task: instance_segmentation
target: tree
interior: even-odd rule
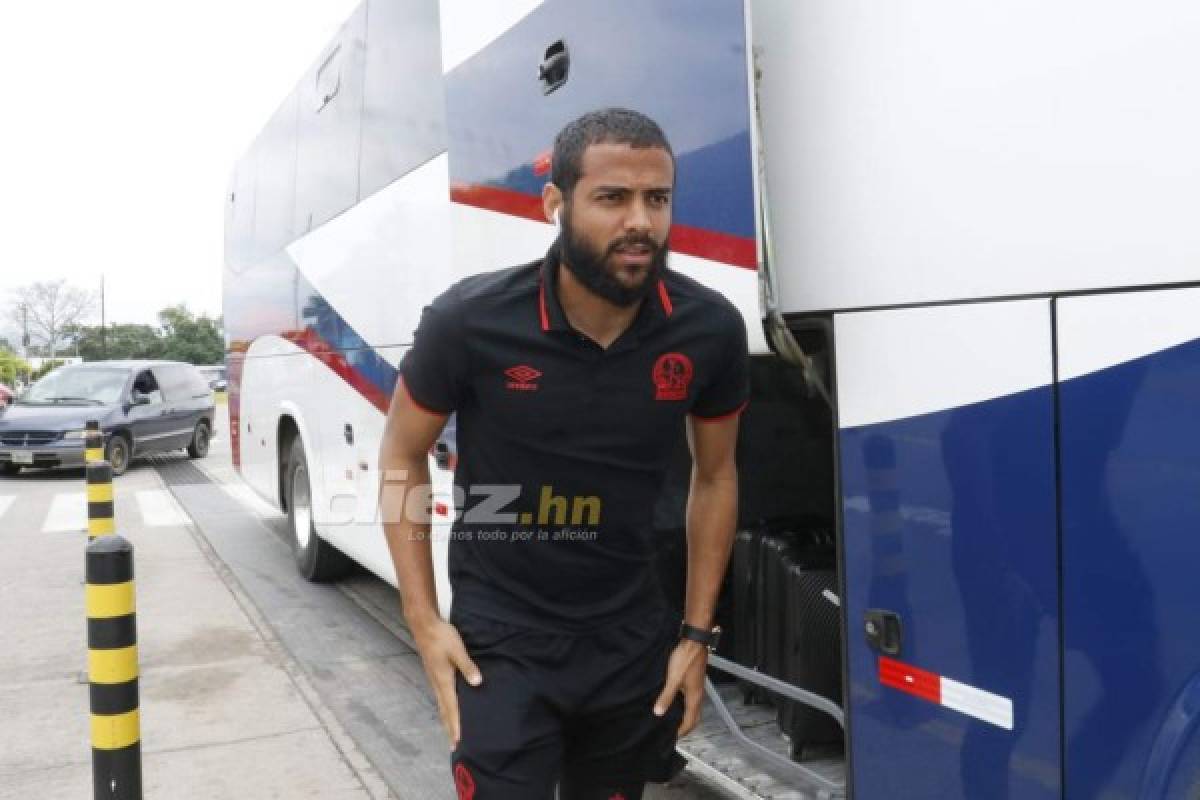
[[[110,359],[155,359],[163,357],[165,343],[158,329],[152,325],[140,324],[117,324],[108,326],[103,335],[100,326],[74,326],[65,333],[76,345],[80,356],[87,361]]]
[[[0,382],[12,388],[18,377],[27,378],[32,371],[29,364],[7,349],[0,349]]]
[[[64,365],[65,361],[54,359],[45,362],[35,370],[32,371],[30,380],[35,381],[39,380],[50,372]]]
[[[13,291],[14,298],[9,307],[9,317],[23,332],[27,327],[30,337],[30,344],[40,344],[52,359],[63,341],[66,329],[79,325],[90,316],[96,304],[94,293],[68,285],[65,280],[34,282]]]
[[[219,363],[223,360],[224,346],[220,320],[203,315],[195,316],[183,304],[162,310],[158,315],[162,331],[164,347],[161,358],[201,365]]]

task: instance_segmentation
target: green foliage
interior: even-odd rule
[[[72,332],[74,340],[78,342],[78,354],[87,361],[111,359],[155,359],[163,357],[164,345],[163,337],[156,327],[143,324],[118,324],[107,327],[102,338],[100,326],[87,326]]]
[[[180,305],[160,311],[159,318],[165,344],[163,358],[201,365],[223,362],[224,346],[219,320],[211,318],[206,315],[195,316],[184,306]]]
[[[0,348],[0,382],[12,388],[16,382],[17,375],[26,376],[30,373],[30,365],[8,349]]]
[[[38,368],[32,372],[31,382],[35,382],[53,370],[64,365],[65,361],[54,359],[45,362]]]
[[[108,326],[102,338],[100,326],[76,326],[69,331],[71,340],[78,343],[78,353],[87,361],[129,359],[161,359],[182,361],[199,365],[223,363],[224,347],[220,319],[202,315],[195,315],[182,305],[162,310],[159,314],[159,326],[139,324],[121,324]]]

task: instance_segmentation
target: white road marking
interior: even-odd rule
[[[168,490],[162,489],[136,491],[135,496],[145,525],[149,527],[166,527],[185,526],[191,523],[190,518],[178,504]]]
[[[0,497],[0,517],[3,517],[6,512],[10,509],[17,499],[16,496],[10,496],[4,495]]]
[[[69,493],[59,493],[54,496],[42,527],[42,532],[47,533],[76,532],[87,531],[87,501],[85,492],[71,492]]]

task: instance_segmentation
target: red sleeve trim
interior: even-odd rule
[[[698,421],[705,422],[717,422],[740,414],[747,407],[749,400],[747,399],[731,411],[715,416],[704,416],[689,412],[690,416]]]
[[[413,404],[422,410],[430,414],[443,417],[448,417],[451,412],[445,411],[440,411],[427,407],[414,398],[402,375],[402,373],[398,379],[406,394]]]

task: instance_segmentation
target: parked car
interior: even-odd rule
[[[214,397],[206,381],[191,364],[161,361],[107,361],[61,366],[30,386],[0,417],[0,474],[15,475],[23,468],[83,466],[84,460],[84,432],[87,421],[97,419],[105,438],[105,455],[117,476],[125,472],[134,457],[184,448],[193,459],[207,455],[214,426]]]
[[[226,373],[226,369],[224,365],[215,365],[211,366],[198,366],[196,368],[204,378],[208,381],[210,388],[216,391],[225,391],[227,387]]]
[[[0,382],[0,409],[4,408],[12,402],[15,396],[15,392],[11,388]]]

